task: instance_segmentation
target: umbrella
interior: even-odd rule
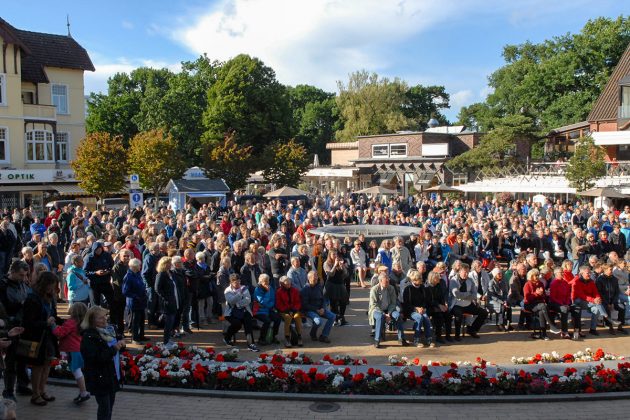
[[[375,186],[367,188],[358,191],[355,193],[361,194],[382,195],[392,195],[397,194],[397,191],[388,189],[384,187],[380,186]]]
[[[620,198],[625,198],[628,196],[621,193],[615,189],[606,187],[602,188],[595,188],[580,192],[576,193],[581,196],[595,197]]]
[[[440,184],[426,189],[423,191],[440,192],[460,192],[462,191],[454,187],[451,187],[443,183]]]
[[[306,196],[310,193],[296,188],[285,186],[270,192],[264,195],[265,198],[292,197],[301,196]]]
[[[536,203],[545,204],[547,199],[545,195],[541,194],[539,194],[532,197],[532,202]]]

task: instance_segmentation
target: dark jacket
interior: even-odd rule
[[[9,324],[10,327],[19,326],[21,323],[22,311],[23,305],[29,293],[28,288],[24,282],[14,282],[5,276],[0,282],[0,301],[4,307],[8,316]]]
[[[102,395],[115,393],[120,387],[116,374],[114,359],[116,352],[115,348],[109,347],[107,343],[100,335],[96,329],[89,329],[84,331],[81,343],[81,354],[84,360],[84,364],[83,371],[87,390],[93,395]]]
[[[168,314],[175,314],[180,303],[178,298],[176,295],[176,288],[177,286],[175,281],[172,277],[169,272],[159,272],[157,275],[155,285],[155,290],[161,301],[161,306],[164,312]]]
[[[596,282],[596,286],[601,297],[603,305],[609,305],[616,304],[618,301],[620,291],[617,279],[613,276],[607,276],[603,274],[598,276]]]
[[[262,271],[258,264],[250,265],[245,263],[240,270],[240,280],[242,285],[246,285],[250,289],[250,293],[252,293],[255,286],[252,282],[252,272],[254,275],[256,280],[256,284],[257,284],[259,277],[262,273]]]
[[[442,281],[436,285],[432,285],[428,284],[425,287],[430,298],[430,305],[428,308],[430,313],[441,312],[438,305],[448,305],[444,294],[448,295],[448,291],[445,293],[445,287]],[[414,286],[409,286],[405,288],[405,292],[407,288]]]
[[[403,294],[403,312],[406,318],[408,317],[414,312],[416,307],[420,307],[428,310],[431,305],[431,292],[423,285],[416,287],[412,284],[411,284],[405,288]]]
[[[132,270],[128,270],[123,280],[122,293],[126,297],[127,305],[132,311],[143,310],[147,308],[147,299],[145,285],[139,272],[135,274]]]
[[[91,284],[100,284],[109,283],[111,277],[111,273],[114,263],[111,255],[103,250],[100,255],[96,255],[96,250],[103,247],[102,243],[98,242],[94,242],[91,251],[86,257],[83,268]],[[100,276],[95,273],[99,270],[108,270],[109,272],[104,275]]]
[[[156,270],[158,262],[161,257],[160,255],[153,255],[149,251],[143,259],[142,270],[141,272],[142,278],[145,283],[147,287],[154,288],[157,274]]]
[[[22,325],[25,329],[21,336],[24,340],[38,341],[42,340],[42,345],[40,348],[40,352],[35,359],[27,360],[34,365],[42,365],[45,361],[45,356],[58,356],[58,347],[57,340],[47,322],[48,318],[51,316],[56,318],[57,322],[61,323],[61,319],[57,318],[55,305],[52,301],[48,307],[48,312],[46,309],[44,300],[35,293],[30,293],[24,303],[22,321]]]
[[[309,284],[303,288],[300,292],[302,303],[302,311],[306,313],[307,312],[314,312],[320,309],[324,308],[324,294],[322,288],[319,284],[312,286]]]

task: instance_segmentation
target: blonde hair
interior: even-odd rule
[[[94,320],[97,315],[102,314],[107,314],[107,310],[99,306],[91,306],[87,311],[80,326],[82,330],[86,330],[94,327]]]
[[[161,258],[160,259],[157,265],[156,272],[160,273],[161,272],[167,272],[171,265],[171,257],[165,256]]]

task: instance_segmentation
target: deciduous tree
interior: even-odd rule
[[[126,182],[125,176],[128,172],[127,163],[127,154],[123,144],[122,136],[113,136],[108,133],[96,132],[88,134],[80,143],[76,152],[76,158],[71,165],[79,182],[79,186],[88,193],[102,199],[111,194],[120,192],[124,189]]]
[[[574,155],[569,159],[566,171],[566,177],[569,181],[571,187],[575,188],[579,192],[584,191],[594,186],[597,179],[605,175],[606,171],[605,156],[604,150],[600,147],[595,145],[593,138],[590,136],[586,136],[579,139],[576,143]]]
[[[187,168],[187,166],[179,154],[177,141],[170,134],[166,134],[161,130],[156,129],[138,133],[131,139],[128,158],[131,172],[138,174],[141,187],[150,191],[154,194],[156,206],[159,201],[159,194],[166,186],[170,179],[179,179],[184,173]]]
[[[310,162],[305,147],[293,139],[286,142],[279,142],[269,147],[269,151],[264,154],[268,157],[269,161],[265,163],[265,168],[263,172],[263,177],[265,182],[274,184],[279,187],[284,186],[290,186],[294,187],[298,185],[302,175],[306,172]]]
[[[225,138],[223,142],[209,149],[204,160],[204,168],[206,175],[210,178],[218,178],[223,179],[232,191],[243,188],[246,184],[250,173],[254,172],[255,167],[252,155],[253,146],[239,146],[235,141],[235,133],[230,133]]]

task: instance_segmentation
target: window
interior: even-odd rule
[[[619,114],[619,118],[630,118],[630,86],[621,86],[621,104]]]
[[[8,128],[4,127],[0,127],[0,162],[9,162],[9,147]]]
[[[453,181],[452,185],[455,186],[466,184],[468,180],[468,174],[465,172],[454,172],[453,175]]]
[[[390,147],[390,157],[406,157],[407,155],[407,144],[391,144]]]
[[[55,150],[57,160],[61,162],[68,162],[69,140],[69,133],[65,132],[57,132],[56,135],[56,152]]]
[[[381,145],[372,145],[372,157],[388,157],[389,155],[389,145],[387,144],[383,144]]]
[[[6,75],[4,74],[0,74],[0,105],[7,105],[6,102]]]
[[[27,161],[36,162],[54,162],[53,146],[54,144],[52,131],[34,130],[26,133],[27,155]]]
[[[22,91],[21,95],[22,97],[22,103],[25,104],[34,104],[34,92],[30,91]]]
[[[68,105],[68,94],[66,85],[52,84],[52,104],[56,107],[57,113],[62,114],[69,114]]]

